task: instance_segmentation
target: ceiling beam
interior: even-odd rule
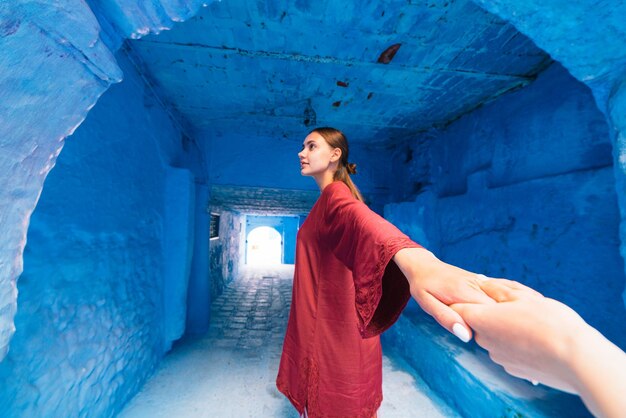
[[[137,42],[166,48],[171,47],[186,49],[192,48],[212,50],[222,54],[237,55],[254,58],[263,58],[320,64],[333,64],[341,66],[367,68],[380,68],[382,64],[375,62],[369,62],[350,59],[342,59],[330,56],[308,55],[297,53],[291,53],[257,50],[251,50],[233,47],[208,45],[199,43],[165,42],[143,39]],[[428,74],[433,73],[459,75],[472,78],[522,81],[528,83],[534,80],[536,76],[490,73],[464,69],[436,68],[421,66],[414,66],[398,64],[384,68],[390,71],[398,71]]]

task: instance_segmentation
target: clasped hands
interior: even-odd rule
[[[571,309],[558,301],[544,297],[538,292],[517,282],[504,279],[490,279],[445,263],[424,249],[406,249],[398,251],[394,259],[409,281],[412,296],[424,311],[431,315],[438,323],[464,341],[469,341],[474,333],[476,343],[486,349],[493,361],[503,366],[509,374],[532,381],[536,381],[573,393],[578,393],[572,373],[571,363],[576,355],[576,340],[589,333],[591,328]]]

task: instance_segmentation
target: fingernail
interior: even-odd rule
[[[536,380],[531,380],[531,383],[535,386],[536,386],[540,383]]]
[[[478,280],[483,281],[488,280],[488,277],[483,274],[476,274]]]
[[[459,323],[455,323],[453,326],[452,330],[454,334],[455,335],[462,341],[466,343],[470,340],[470,337],[469,332],[463,325]]]

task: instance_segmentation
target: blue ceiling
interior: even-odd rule
[[[385,143],[422,131],[445,125],[485,102],[527,84],[550,63],[551,58],[513,27],[466,0],[396,0],[365,2],[355,0],[329,1],[324,0],[266,1],[240,0],[213,2],[195,17],[167,31],[129,42],[129,49],[160,96],[173,108],[190,134],[200,138],[225,137],[241,135],[256,137],[298,137],[315,126],[330,125],[343,129],[352,142]]]

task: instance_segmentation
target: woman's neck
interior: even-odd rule
[[[315,177],[315,180],[318,185],[320,189],[320,191],[323,191],[325,187],[332,183],[334,180],[334,172],[326,171],[325,172]]]

